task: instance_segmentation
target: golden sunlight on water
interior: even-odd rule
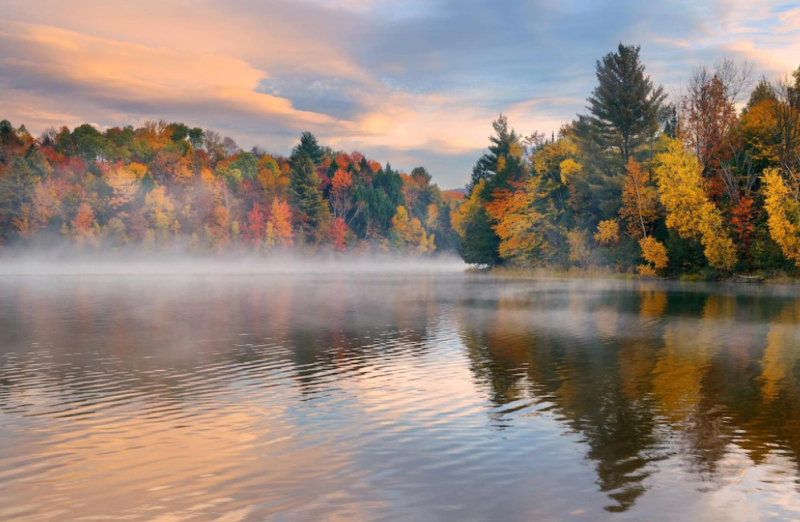
[[[0,281],[0,519],[25,521],[76,520],[242,521],[257,520],[596,520],[622,518],[658,520],[779,520],[800,518],[798,455],[800,451],[800,303],[791,290],[613,282],[606,283],[502,280],[458,275],[403,277],[318,274],[310,277],[30,277]]]

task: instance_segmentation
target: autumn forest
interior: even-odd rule
[[[441,190],[423,166],[404,172],[359,153],[331,149],[309,131],[302,134],[288,157],[255,147],[248,151],[212,130],[157,119],[141,125],[100,129],[88,124],[46,130],[38,137],[6,120],[0,122],[0,250],[67,244],[77,252],[109,251],[176,252],[211,254],[246,253],[268,256],[283,252],[392,252],[418,256],[457,252],[471,265],[605,270],[647,276],[693,275],[713,280],[739,274],[797,273],[800,262],[800,69],[783,80],[756,79],[752,66],[729,59],[695,68],[679,95],[670,96],[648,76],[638,47],[622,45],[596,62],[596,86],[587,99],[586,111],[551,135],[518,133],[502,113],[494,122],[487,152],[477,160],[466,190]]]
[[[596,63],[597,85],[588,100],[587,113],[561,128],[557,136],[518,135],[502,116],[496,121],[488,152],[475,164],[466,200],[451,220],[461,239],[464,258],[470,263],[612,268],[616,271],[652,276],[690,274],[711,280],[738,273],[795,273],[800,257],[800,68],[788,79],[771,82],[766,79],[754,82],[752,66],[725,59],[713,65],[695,68],[681,95],[673,100],[646,75],[638,47],[621,45]]]

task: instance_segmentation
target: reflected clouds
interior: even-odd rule
[[[2,277],[0,289],[0,517],[24,520],[54,520],[101,516],[137,520],[378,519],[487,519],[596,520],[625,516],[661,519],[746,520],[796,517],[800,418],[800,390],[797,379],[800,303],[789,290],[652,283],[528,281],[448,274],[406,276],[319,273],[306,276],[253,274],[248,276]]]

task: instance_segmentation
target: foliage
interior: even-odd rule
[[[111,128],[101,132],[90,125],[47,131],[36,140],[22,127],[16,128],[7,121],[0,122],[0,245],[51,241],[62,236],[82,249],[134,247],[146,250],[185,248],[193,252],[227,252],[248,249],[263,253],[291,248],[344,250],[359,243],[367,251],[371,243],[424,255],[458,246],[449,218],[461,202],[445,198],[424,167],[416,167],[408,175],[369,159],[359,152],[337,152],[320,145],[311,133],[303,133],[290,158],[269,154],[255,146],[251,152],[241,150],[234,140],[212,131],[160,120],[147,122],[141,127]],[[402,205],[406,214],[393,220]]]
[[[590,115],[581,117],[580,122],[583,135],[597,144],[600,150],[611,154],[622,163],[639,152],[640,147],[655,137],[658,130],[658,119],[661,107],[666,96],[661,87],[655,87],[649,77],[644,74],[645,67],[639,59],[640,46],[626,46],[620,43],[616,52],[609,53],[597,62],[596,71],[598,85],[588,99]]]
[[[493,224],[488,213],[483,200],[487,184],[486,179],[479,179],[473,189],[471,194],[451,216],[453,229],[457,232],[460,238],[459,251],[462,257],[467,263],[482,265],[496,265],[501,264],[502,258],[499,251],[500,239],[494,229]]]
[[[658,194],[655,187],[650,182],[650,176],[648,171],[643,167],[631,157],[625,167],[626,173],[622,189],[622,205],[619,216],[627,221],[627,233],[636,239],[647,237],[652,226],[658,216],[657,211]]]
[[[538,264],[546,261],[552,248],[548,241],[548,235],[550,228],[548,221],[548,210],[544,193],[541,187],[541,178],[537,176],[530,178],[525,184],[521,184],[513,190],[501,190],[496,192],[493,199],[485,206],[489,216],[496,224],[492,227],[500,239],[498,252],[501,257],[508,260]]]
[[[621,45],[597,62],[597,85],[589,99],[588,112],[563,126],[549,140],[536,131],[526,138],[517,134],[503,114],[495,120],[487,151],[477,160],[463,204],[450,212],[453,229],[460,238],[459,250],[466,262],[478,264],[544,265],[561,270],[576,265],[584,269],[594,266],[650,275],[698,274],[705,278],[723,276],[733,271],[785,270],[800,266],[800,109],[800,68],[788,79],[772,83],[763,80],[757,84],[743,110],[736,109],[747,94],[751,69],[725,58],[712,69],[698,66],[681,98],[668,103],[662,89],[651,82],[639,57],[639,47]],[[409,202],[419,196],[407,185]]]
[[[668,263],[668,257],[666,247],[653,237],[643,237],[639,242],[643,258],[648,264],[639,266],[639,270],[642,275],[649,275],[654,276],[660,271],[666,268]]]
[[[566,233],[567,242],[569,247],[569,253],[568,257],[569,261],[581,266],[588,266],[591,260],[591,252],[587,243],[587,231],[575,228]]]
[[[417,254],[423,254],[435,250],[434,237],[429,237],[418,218],[409,218],[407,209],[403,206],[399,206],[395,215],[392,219],[392,232],[391,237],[393,242],[397,248]]]
[[[597,230],[594,236],[595,241],[600,245],[605,246],[613,246],[620,242],[619,229],[619,221],[611,219],[613,220],[609,220],[601,221],[598,225]]]
[[[769,217],[768,221],[770,236],[780,247],[785,256],[794,261],[796,265],[800,266],[800,204],[797,197],[797,190],[791,190],[776,167],[765,172],[763,179],[764,185],[765,208]]]
[[[732,240],[725,232],[721,212],[710,200],[703,187],[702,170],[697,157],[686,151],[678,140],[670,140],[668,151],[656,157],[657,164],[656,171],[661,200],[666,212],[666,225],[670,228],[675,229],[682,238],[698,237],[705,248],[704,253],[712,267],[724,270],[731,270],[736,262],[736,250]]]

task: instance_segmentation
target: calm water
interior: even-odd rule
[[[267,520],[779,520],[800,518],[798,455],[800,451],[800,319],[800,290],[663,285],[642,283],[536,282],[459,275],[353,276],[316,274],[310,277],[50,277],[0,277],[0,520],[99,520],[222,521]]]

